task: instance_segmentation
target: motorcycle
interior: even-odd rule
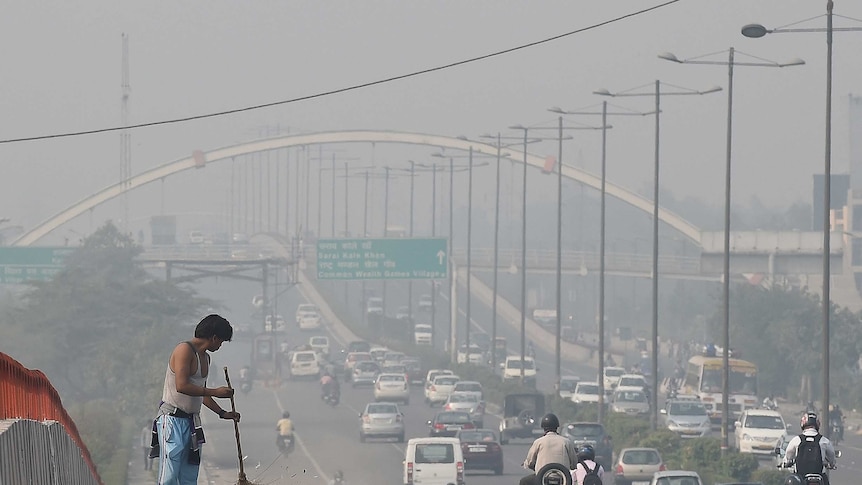
[[[799,480],[792,480],[796,483],[803,485],[822,485],[824,482],[823,476],[817,473],[813,473],[802,475],[795,473],[795,468],[794,470],[795,463],[792,462],[786,465],[782,464],[776,467],[780,469],[790,469],[794,471],[790,474]],[[833,470],[837,468],[834,466],[827,466],[827,470]],[[840,457],[842,453],[836,449],[836,457]],[[791,483],[789,476],[788,479],[783,483]]]
[[[245,395],[246,395],[251,391],[252,387],[252,383],[251,379],[244,379],[240,384],[240,391]]]
[[[293,436],[287,436],[277,435],[277,446],[280,453],[287,456],[289,452],[293,449]]]
[[[326,403],[334,407],[340,402],[340,394],[338,390],[332,389],[323,395],[322,398]]]
[[[843,422],[838,418],[831,418],[830,421],[830,439],[834,444],[838,444],[843,438]]]

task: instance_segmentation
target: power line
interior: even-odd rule
[[[96,129],[8,139],[0,139],[0,144],[8,144],[21,142],[70,137],[172,124],[223,116],[305,101],[392,82],[422,75],[488,59],[548,43],[570,36],[602,27],[607,25],[643,14],[680,2],[682,0],[669,0],[663,3],[561,34],[487,54],[391,77],[294,98],[217,112],[123,126],[116,126]]]

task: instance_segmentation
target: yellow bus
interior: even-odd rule
[[[723,357],[698,355],[691,358],[688,363],[684,380],[680,392],[697,396],[706,408],[712,423],[720,425],[722,418],[722,409]],[[740,415],[744,409],[756,406],[758,402],[757,393],[757,367],[754,363],[739,359],[729,358],[729,407],[734,419]]]

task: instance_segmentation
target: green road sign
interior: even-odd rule
[[[76,249],[65,247],[0,247],[0,284],[19,284],[31,281],[46,281],[52,279],[63,267],[65,258]]]
[[[385,239],[323,239],[317,241],[317,279],[361,280],[378,279],[446,279],[448,274],[447,238],[387,238]]]

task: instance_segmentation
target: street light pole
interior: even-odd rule
[[[472,248],[472,202],[473,180],[473,149],[471,145],[469,148],[468,177],[468,203],[467,226],[467,270],[466,293],[467,291],[466,306],[465,343],[466,347],[465,351],[466,363],[470,364],[470,341],[471,319],[471,300],[472,260],[471,256]]]
[[[497,304],[498,282],[499,231],[499,217],[500,195],[501,150],[501,136],[498,131],[497,138],[497,160],[496,171],[495,194],[494,238],[493,277],[492,325],[491,354],[492,371],[496,372],[497,366],[496,339],[497,337]]]
[[[414,197],[415,175],[415,162],[412,160],[409,161],[410,167],[410,204],[409,227],[409,235],[411,239],[414,234]],[[408,318],[412,320],[413,303],[413,299],[412,295],[413,291],[413,281],[411,278],[408,282]]]
[[[384,228],[383,237],[387,237],[389,213],[389,190],[390,170],[389,166],[384,167],[385,173],[385,184],[384,207]],[[384,278],[382,282],[382,293],[384,317],[386,313],[387,295],[387,282]]]
[[[335,154],[332,154],[331,165],[331,172],[332,176],[331,181],[331,237],[336,238],[335,222],[336,198],[336,169]],[[287,230],[289,231],[289,227]]]
[[[431,283],[432,287],[431,296],[431,338],[432,346],[435,341],[436,331],[436,307],[437,285],[437,280],[432,280]],[[437,215],[436,204],[436,186],[437,166],[435,162],[432,166],[432,237],[436,237],[436,219]],[[447,256],[451,258],[451,254]]]
[[[522,197],[522,223],[521,246],[521,301],[520,338],[520,379],[522,384],[524,384],[525,375],[524,370],[524,365],[526,349],[526,255],[527,193],[527,169],[528,163],[527,156],[528,134],[529,128],[518,125],[510,128],[524,131],[523,141],[523,174]]]
[[[558,116],[558,148],[557,171],[557,212],[556,269],[556,314],[557,318],[556,329],[555,354],[555,374],[556,380],[555,389],[559,393],[561,380],[561,359],[562,317],[561,291],[562,277],[562,254],[561,250],[562,242],[562,165],[563,161],[562,157],[563,153],[563,116]]]
[[[454,171],[454,158],[449,156],[449,170],[450,174],[449,183],[449,229],[448,233],[449,239],[448,251],[449,255],[449,260],[454,263],[449,267],[452,271],[449,280],[450,307],[455,307],[451,299],[456,293],[455,283],[457,278],[455,273],[454,258],[452,258],[453,242],[453,218],[454,214],[453,203]],[[449,337],[450,341],[449,346],[450,356],[451,362],[456,363],[456,339],[454,333],[456,315],[452,314],[456,311],[450,308],[449,317]]]
[[[728,69],[726,155],[725,180],[724,237],[723,277],[722,286],[723,295],[722,364],[722,412],[721,449],[724,454],[729,448],[728,428],[730,424],[730,411],[729,404],[730,382],[729,357],[730,353],[730,241],[731,217],[732,148],[733,75],[735,65],[759,67],[783,67],[803,64],[802,60],[785,63],[765,62],[761,60],[754,62],[736,62],[735,57],[735,48],[729,47],[727,61],[718,61],[702,60],[698,58],[681,60],[671,53],[665,53],[658,56],[663,59],[682,64],[700,64],[727,65]]]
[[[614,97],[633,96],[654,96],[655,131],[654,154],[654,187],[652,240],[653,244],[652,259],[652,341],[651,364],[652,390],[658,390],[658,267],[659,243],[659,197],[660,167],[660,99],[662,95],[701,95],[721,91],[718,87],[702,91],[688,89],[662,93],[661,88],[661,81],[656,80],[654,84],[654,91],[650,93],[637,93],[625,91],[616,93],[612,93],[605,89],[594,91],[595,94]],[[655,431],[658,421],[658,399],[657,392],[651,392],[651,399],[650,427]]]

